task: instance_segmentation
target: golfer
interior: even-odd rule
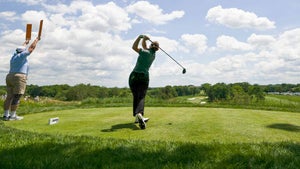
[[[3,118],[5,121],[12,120],[22,120],[23,118],[24,117],[17,116],[16,113],[20,100],[21,96],[25,93],[27,79],[28,71],[28,64],[27,57],[32,53],[40,39],[36,38],[32,44],[27,48],[25,47],[29,44],[29,40],[26,40],[23,45],[17,48],[10,61],[10,69],[8,74],[6,77],[6,81],[7,95],[6,99],[4,103],[4,113]]]
[[[135,66],[129,77],[129,84],[131,91],[133,95],[133,115],[136,119],[135,118],[135,123],[139,123],[139,125],[141,129],[145,129],[146,127],[146,122],[150,119],[148,118],[144,118],[144,106],[145,98],[149,83],[149,69],[155,58],[155,54],[156,52],[159,48],[159,44],[160,43],[156,42],[151,43],[150,47],[148,49],[147,46],[146,42],[150,38],[144,35],[140,35],[135,41],[133,44],[132,49],[138,53],[139,55]],[[142,40],[142,48],[138,48],[141,38]]]

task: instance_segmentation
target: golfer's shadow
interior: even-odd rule
[[[274,123],[276,124],[272,124],[267,126],[268,128],[272,128],[284,130],[294,132],[300,132],[300,126],[295,125],[291,124],[281,123]]]
[[[123,124],[120,124],[112,125],[110,129],[104,129],[100,131],[103,132],[114,132],[121,129],[128,129],[135,130],[139,130],[139,128],[135,125],[137,124],[131,123],[127,123]]]

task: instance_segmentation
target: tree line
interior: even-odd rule
[[[163,87],[149,88],[147,94],[148,97],[156,98],[161,99],[168,99],[173,98],[179,96],[195,96],[204,95],[208,97],[208,101],[214,102],[215,101],[224,101],[228,100],[236,102],[241,102],[245,103],[253,101],[259,101],[264,99],[265,93],[272,92],[300,92],[300,84],[280,84],[260,85],[256,84],[252,85],[247,82],[242,82],[240,83],[229,83],[231,84],[219,83],[213,84],[206,83],[199,86],[187,85],[189,86],[170,86],[170,85]],[[27,86],[25,95],[29,96],[33,98],[37,96],[44,97],[49,97],[65,101],[80,101],[89,98],[99,98],[122,97],[132,97],[131,93],[129,88],[122,88],[112,87],[110,88],[101,86],[97,86],[89,84],[80,84],[73,86],[65,84],[60,85],[51,85],[47,86],[29,85]],[[4,95],[6,93],[5,86],[0,86],[0,95]]]

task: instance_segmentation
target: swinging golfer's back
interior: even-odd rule
[[[145,98],[149,83],[149,70],[152,64],[155,59],[155,53],[158,49],[158,42],[153,42],[150,47],[151,48],[147,48],[146,44],[146,40],[149,40],[148,36],[140,35],[135,41],[132,47],[134,51],[136,51],[139,55],[135,66],[129,77],[129,84],[131,91],[133,95],[133,116],[136,117],[135,123],[136,122],[138,122],[141,128],[141,129],[145,129],[146,125],[146,123],[149,119],[150,118],[145,118],[143,117],[144,113],[144,104]],[[142,48],[138,48],[139,43],[141,39],[143,39],[142,44]]]

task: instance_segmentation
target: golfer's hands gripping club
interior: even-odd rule
[[[141,39],[149,40],[151,39],[147,36],[145,35],[139,35],[140,40]]]

